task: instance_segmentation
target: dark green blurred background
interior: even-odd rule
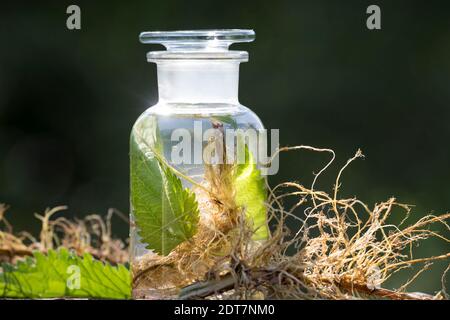
[[[9,219],[18,230],[38,231],[38,226],[33,214],[55,205],[69,205],[69,215],[81,216],[94,212],[104,214],[111,206],[128,213],[128,142],[130,129],[137,116],[157,101],[156,66],[146,63],[145,52],[157,48],[140,44],[137,37],[141,31],[207,28],[254,28],[257,36],[255,43],[238,45],[250,53],[250,62],[241,66],[240,100],[258,114],[268,128],[280,128],[281,145],[305,144],[333,148],[337,153],[337,161],[331,172],[320,181],[319,186],[330,192],[337,169],[360,147],[367,158],[354,164],[343,176],[342,194],[348,196],[354,195],[371,204],[395,195],[402,202],[415,204],[412,221],[429,212],[442,213],[450,208],[450,3],[442,1],[271,1],[261,2],[203,1],[81,1],[27,2],[13,1],[0,6],[0,201],[11,205]],[[273,183],[293,179],[307,185],[312,181],[312,171],[317,170],[328,158],[324,155],[303,152],[281,156],[280,173],[270,179]],[[420,277],[411,290],[433,291],[440,289],[440,276],[446,265],[444,261]],[[377,3],[382,9],[382,30],[371,31],[366,28],[366,7]],[[71,3],[81,6],[82,30],[70,32],[66,27],[66,9]],[[447,252],[450,246],[439,241],[428,241],[416,249],[417,257]],[[125,237],[128,230],[125,224],[118,222],[115,235]],[[395,287],[406,278],[397,276],[391,283]]]

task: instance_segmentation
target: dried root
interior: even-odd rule
[[[55,214],[68,208],[63,206],[47,209],[43,215],[35,214],[42,224],[40,234],[38,240],[27,232],[22,232],[16,235],[13,232],[12,227],[5,217],[6,206],[0,204],[0,221],[4,226],[4,230],[0,229],[0,261],[13,262],[25,256],[31,256],[34,250],[44,252],[62,247],[70,249],[81,255],[85,253],[89,253],[97,259],[115,264],[128,262],[128,249],[126,243],[119,239],[112,238],[111,221],[114,214],[116,214],[123,219],[128,220],[125,216],[116,210],[110,209],[107,215],[104,219],[98,215],[90,215],[81,220],[77,219],[72,221],[64,217],[60,217],[52,219]]]
[[[429,228],[434,224],[442,224],[446,231],[450,230],[448,223],[450,213],[438,216],[428,215],[406,228],[388,223],[389,217],[403,211],[405,216],[402,226],[410,214],[410,206],[399,203],[393,198],[377,204],[372,208],[355,198],[338,198],[341,175],[351,162],[363,156],[360,150],[338,172],[332,194],[315,190],[314,186],[318,178],[330,165],[335,158],[333,150],[300,146],[281,149],[279,152],[300,149],[331,153],[331,159],[316,176],[310,189],[296,182],[282,183],[269,190],[270,195],[267,205],[273,233],[266,242],[249,250],[249,245],[253,243],[249,227],[238,218],[245,214],[235,212],[236,208],[219,206],[210,211],[215,222],[234,211],[234,219],[228,231],[218,227],[209,221],[192,241],[177,248],[169,257],[178,274],[187,275],[195,263],[205,263],[209,270],[203,274],[198,273],[186,278],[179,297],[186,299],[205,298],[257,299],[264,298],[287,299],[349,299],[368,298],[409,299],[441,299],[447,297],[444,289],[435,296],[421,293],[407,293],[406,288],[436,260],[448,260],[450,253],[424,258],[413,258],[412,245],[432,237],[449,243],[448,232],[444,236]],[[397,290],[389,290],[381,287],[393,274],[416,264],[423,266],[415,276]],[[209,199],[205,203],[220,203],[223,198],[214,194],[204,194]],[[288,228],[288,219],[297,221],[300,227],[296,229]],[[221,245],[223,253],[220,259],[211,254]],[[285,199],[295,199],[295,204],[288,209]]]
[[[313,189],[318,176],[334,161],[334,153],[330,150],[302,146],[279,150],[303,149],[322,152],[329,152],[332,156],[330,162],[316,175],[312,187],[307,188],[298,183],[290,182],[283,183],[270,190],[268,205],[271,223],[275,228],[269,240],[261,247],[249,255],[247,250],[242,250],[251,240],[251,236],[243,224],[238,243],[232,248],[229,272],[224,278],[221,274],[225,271],[219,266],[209,272],[209,279],[184,288],[181,293],[182,298],[203,298],[231,290],[231,298],[247,299],[252,298],[301,299],[350,299],[370,297],[396,299],[440,299],[446,297],[445,290],[434,296],[420,293],[406,293],[406,287],[428,268],[433,261],[449,259],[450,253],[424,258],[413,258],[412,246],[418,242],[433,237],[449,243],[448,231],[445,236],[430,229],[431,224],[442,224],[450,232],[448,221],[450,213],[438,216],[428,215],[404,229],[387,221],[397,208],[405,212],[404,224],[410,213],[410,207],[399,203],[393,198],[375,205],[372,209],[356,198],[340,199],[338,193],[342,173],[351,162],[363,156],[359,149],[338,173],[332,195]],[[413,278],[400,288],[394,291],[381,288],[382,284],[394,274],[415,264],[423,264],[422,268]],[[297,220],[301,226],[298,230],[288,229],[287,219]],[[284,201],[289,198],[295,198],[295,205],[287,209]],[[299,211],[304,213],[303,219],[294,213]],[[213,290],[207,290],[210,282]]]
[[[163,257],[149,252],[132,263],[133,283],[133,289],[137,292],[142,289],[145,293],[145,288],[158,288],[162,289],[185,286],[200,279],[205,279],[205,274],[215,266],[221,265],[225,269],[229,261],[231,250],[236,244],[236,235],[239,231],[238,227],[240,213],[230,195],[232,189],[226,181],[228,174],[223,174],[221,169],[209,167],[207,175],[211,177],[200,186],[194,188],[199,207],[200,215],[198,230],[192,239],[177,246],[168,256]],[[223,170],[230,170],[223,164]],[[156,298],[168,298],[162,296]]]
[[[450,252],[424,258],[414,258],[412,247],[427,238],[436,238],[449,243],[449,223],[450,213],[439,215],[427,215],[411,225],[404,227],[410,215],[410,206],[399,203],[394,198],[375,204],[372,208],[356,198],[339,198],[339,191],[341,178],[345,169],[355,160],[364,156],[359,150],[339,171],[331,194],[315,189],[316,181],[335,159],[335,153],[329,149],[319,149],[307,146],[283,148],[278,151],[305,150],[329,153],[332,158],[315,176],[311,186],[307,187],[295,182],[284,182],[270,189],[267,207],[272,233],[267,241],[256,244],[252,239],[253,233],[242,218],[246,214],[233,203],[233,187],[228,179],[230,167],[211,166],[207,168],[206,181],[195,190],[201,213],[198,232],[190,241],[181,244],[165,257],[154,254],[147,254],[133,266],[133,286],[137,291],[150,287],[168,290],[166,298],[207,299],[355,299],[363,298],[412,299],[448,299],[445,283],[450,264],[442,278],[442,290],[435,295],[406,292],[407,287],[437,260],[449,260]],[[60,207],[45,211],[45,215],[37,217],[42,221],[42,230],[38,241],[25,232],[14,236],[11,226],[4,216],[7,207],[0,205],[0,222],[4,225],[0,232],[0,260],[11,261],[19,257],[31,254],[32,250],[44,251],[62,246],[70,248],[81,254],[87,251],[99,259],[115,263],[126,262],[128,257],[124,242],[111,238],[111,211],[104,220],[94,214],[82,220],[71,221],[61,217],[52,220],[52,215],[66,208]],[[421,265],[419,271],[401,287],[394,291],[382,287],[392,275],[414,265]],[[389,218],[401,213],[405,215],[403,221],[396,225],[389,222]],[[439,233],[430,228],[438,223],[443,227],[444,232]],[[184,287],[180,292],[169,289]]]
[[[225,273],[230,260],[230,253],[236,245],[237,235],[240,231],[238,227],[242,213],[234,201],[233,171],[236,167],[226,163],[226,152],[223,152],[220,164],[212,164],[212,161],[205,164],[205,179],[199,184],[193,186],[200,212],[198,229],[193,238],[179,245],[166,257],[162,257],[150,252],[136,259],[132,264],[133,284],[134,295],[138,298],[149,298],[145,288],[154,288],[164,290],[168,288],[176,288],[169,292],[167,296],[158,295],[154,298],[173,298],[177,288],[188,285],[194,282],[205,278],[205,274],[214,267],[221,266],[221,273]],[[223,139],[223,133],[220,129],[217,137],[210,138],[210,144],[220,143]],[[217,123],[215,127],[221,129],[221,124]],[[217,150],[222,148],[223,144],[217,146]]]
[[[5,231],[0,230],[0,262],[5,261],[12,261],[18,256],[22,257],[23,256],[31,255],[31,252],[28,248],[23,242],[22,237],[15,236],[12,232],[12,226],[5,217],[5,214],[8,208],[5,204],[0,204],[0,221],[4,226]]]

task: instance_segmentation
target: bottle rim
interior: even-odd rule
[[[167,31],[158,31],[142,32],[139,37],[141,43],[150,44],[162,44],[167,49],[164,51],[152,51],[147,54],[148,61],[153,62],[158,62],[158,60],[187,59],[202,59],[231,60],[248,61],[248,53],[244,51],[239,51],[229,50],[229,46],[234,43],[249,42],[255,40],[255,32],[250,29],[206,29],[204,30],[189,30]]]
[[[166,31],[158,31],[142,32],[139,37],[141,43],[160,44],[166,45],[164,44],[176,43],[185,44],[201,42],[216,42],[219,44],[228,44],[227,49],[230,44],[240,42],[252,42],[255,38],[255,34],[254,30],[248,29],[206,29],[202,30],[188,30]]]

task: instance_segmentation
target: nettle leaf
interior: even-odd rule
[[[156,126],[137,127],[131,140],[131,197],[132,211],[141,241],[147,244],[149,248],[162,255],[167,255],[179,244],[189,239],[195,234],[199,217],[198,205],[193,192],[183,187],[180,180],[167,165],[160,161],[158,154],[162,154],[162,147],[157,143],[157,139],[151,132],[156,130]],[[150,148],[150,144],[155,146]]]
[[[131,298],[131,279],[129,270],[124,265],[112,266],[93,259],[91,255],[86,253],[82,258],[66,249],[60,249],[56,251],[51,250],[45,255],[39,252],[34,252],[34,258],[29,257],[15,265],[3,263],[1,267],[0,278],[0,297],[9,298],[56,298],[61,297],[84,298],[127,299]]]
[[[259,170],[251,152],[250,153],[246,144],[245,147],[245,164],[237,164],[234,180],[235,182],[235,192],[236,190],[235,200],[236,204],[245,209],[246,218],[254,231],[253,240],[262,240],[267,239],[269,235],[269,231],[267,223],[267,209],[265,203],[267,199],[267,192],[264,179]]]

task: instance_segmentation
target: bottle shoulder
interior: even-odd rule
[[[249,108],[241,104],[214,103],[200,104],[170,103],[159,102],[145,110],[138,118],[135,123],[135,125],[145,119],[151,118],[162,119],[166,121],[181,119],[206,119],[210,118],[223,119],[229,119],[240,128],[244,128],[249,127],[257,129],[263,129],[264,127],[259,117]]]

